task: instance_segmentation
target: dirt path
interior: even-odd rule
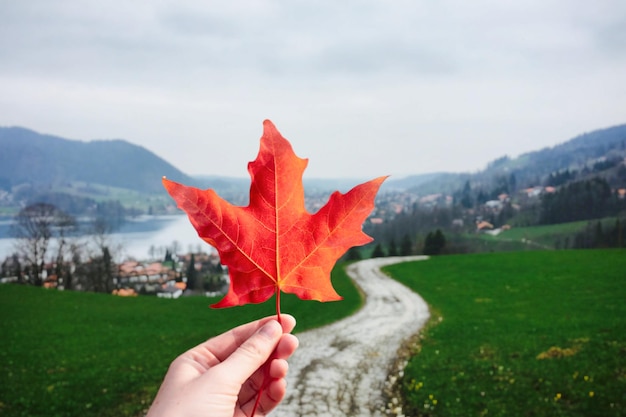
[[[290,361],[287,395],[284,401],[273,413],[274,417],[320,416],[387,416],[383,391],[387,378],[402,343],[418,332],[429,316],[427,305],[418,295],[379,271],[381,266],[408,260],[420,260],[426,257],[400,257],[368,259],[351,265],[348,269],[349,274],[366,294],[365,306],[354,315],[328,326],[299,334],[300,347]]]

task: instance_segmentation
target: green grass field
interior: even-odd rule
[[[137,416],[148,407],[157,390],[170,362],[179,354],[212,336],[251,320],[274,314],[274,304],[271,300],[262,304],[216,310],[207,307],[218,299],[191,297],[169,300],[152,297],[121,298],[102,294],[57,291],[23,286],[1,285],[0,294],[0,416]],[[298,300],[295,296],[285,295],[281,296],[282,312],[294,315],[298,321],[296,332],[323,325],[353,313],[362,303],[361,296],[341,267],[333,270],[333,284],[344,301],[325,303]]]
[[[435,257],[427,261],[395,265],[386,268],[387,272],[419,293],[428,302],[433,316],[420,340],[419,351],[409,362],[401,382],[407,416],[626,416],[626,250],[591,250],[587,251],[557,251],[523,252]]]
[[[408,364],[402,382],[407,416],[626,416],[626,250],[599,250],[591,251],[549,251],[433,257],[429,261],[388,266],[387,271],[422,295],[429,303],[433,316],[420,342],[419,351]],[[31,287],[0,285],[0,416],[137,416],[148,407],[172,358],[211,336],[248,321],[273,313],[273,303],[217,310],[207,308],[213,300],[196,296],[172,301],[152,297],[120,298],[99,294],[54,291]],[[283,296],[282,311],[297,316],[297,332],[328,323],[357,311],[362,299],[341,268],[334,268],[333,283],[345,300],[337,303],[320,303]]]
[[[569,242],[569,246],[573,245],[576,234],[585,230],[591,224],[593,228],[600,221],[604,230],[609,230],[615,226],[616,218],[607,218],[585,221],[581,221],[549,225],[521,227],[514,227],[508,230],[503,231],[497,235],[482,234],[474,235],[486,245],[496,248],[503,245],[510,245],[517,250],[525,250],[554,249],[556,245],[564,245],[566,241]]]

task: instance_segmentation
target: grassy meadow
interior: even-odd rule
[[[406,416],[626,416],[626,250],[592,250],[588,251],[533,251],[434,257],[427,261],[387,266],[387,272],[422,295],[431,308],[432,317],[401,380]],[[139,416],[149,405],[171,360],[187,349],[234,326],[273,313],[274,302],[219,310],[207,308],[215,299],[192,297],[170,300],[151,297],[122,298],[101,294],[56,291],[23,286],[1,285],[0,292],[0,416]],[[360,307],[362,299],[340,265],[333,272],[333,284],[345,300],[334,303],[303,302],[294,296],[282,295],[282,311],[298,318],[297,331],[317,327],[351,314]]]
[[[540,251],[434,257],[427,261],[394,265],[384,268],[388,273],[420,294],[430,305],[432,316],[405,371],[401,384],[407,416],[590,416],[606,417],[626,415],[626,250],[589,250],[585,251]]]
[[[601,223],[604,230],[609,230],[614,227],[617,218],[609,217],[609,218],[584,221],[580,221],[548,225],[544,225],[523,227],[514,227],[508,230],[505,230],[495,236],[487,234],[479,234],[478,237],[485,242],[498,243],[515,242],[522,245],[523,248],[534,250],[541,249],[553,249],[557,245],[563,245],[565,241],[569,242],[570,248],[574,241],[576,234],[585,230],[590,226],[594,227],[598,222]]]
[[[101,294],[57,291],[17,285],[0,285],[0,416],[137,416],[149,406],[171,361],[179,354],[212,336],[238,325],[274,313],[274,302],[215,310],[207,306],[218,300],[202,297],[187,297],[174,300],[146,296],[124,298]],[[339,266],[332,272],[333,285],[344,300],[339,302],[321,303],[313,301],[302,301],[291,295],[281,295],[282,312],[294,315],[298,322],[296,332],[323,325],[353,313],[362,303],[361,295]]]

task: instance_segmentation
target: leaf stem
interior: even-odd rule
[[[264,385],[260,388],[258,393],[251,413],[251,417],[254,417],[257,409],[260,402],[260,399],[265,387],[265,383],[264,381]]]
[[[276,294],[276,305],[277,321],[281,324],[282,324],[280,312],[280,293],[281,293],[280,289],[277,289]]]
[[[262,394],[265,389],[270,382],[269,369],[269,365],[274,357],[274,354],[272,354],[266,363],[267,367],[267,370],[263,380],[262,385],[259,390],[252,410],[251,417],[255,417],[254,416],[259,405]],[[282,325],[281,317],[280,312],[280,294],[281,292],[279,288],[277,288],[276,293],[276,305],[277,321]]]

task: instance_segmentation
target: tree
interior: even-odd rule
[[[618,207],[615,203],[616,200],[613,195],[607,181],[602,178],[594,178],[590,180],[571,183],[554,193],[549,193],[542,196],[541,202],[540,223],[545,224],[561,223],[582,220],[587,220],[600,218],[610,215],[617,214]]]
[[[186,273],[187,281],[187,287],[189,290],[193,290],[197,289],[198,283],[198,276],[195,266],[196,261],[195,260],[195,254],[192,253],[190,257],[189,263],[187,267]]]
[[[351,247],[347,252],[345,256],[345,260],[347,261],[351,261],[360,260],[362,259],[360,250],[356,247]]]
[[[121,250],[120,246],[113,247],[108,236],[113,229],[111,224],[99,216],[93,222],[91,226],[91,240],[87,254],[87,260],[82,263],[79,271],[81,280],[83,285],[83,289],[98,292],[110,292],[114,289],[115,283],[115,268],[114,257],[117,251]],[[75,254],[75,258],[79,259],[79,254]]]
[[[110,293],[114,288],[114,277],[115,265],[112,261],[112,257],[108,248],[104,247],[101,254],[96,256],[90,256],[88,259],[77,266],[76,274],[80,281],[82,290],[106,293]]]
[[[446,244],[446,240],[445,237],[440,229],[438,229],[434,232],[429,232],[425,240],[424,245],[423,253],[426,255],[436,255],[441,254]]]
[[[176,240],[174,240],[171,245],[169,249],[170,255],[172,258],[179,254],[179,253],[181,249],[179,242]]]
[[[514,194],[517,190],[517,179],[515,173],[511,173],[509,177],[508,184],[509,193],[512,194]]]
[[[396,241],[392,238],[389,244],[388,252],[387,256],[391,257],[394,256],[398,256],[398,251],[395,242]]]
[[[504,193],[508,194],[510,193],[509,186],[509,179],[505,176],[498,176],[493,180],[494,182],[493,189],[491,190],[490,197],[492,199],[497,199],[500,194]]]
[[[114,269],[115,267],[111,254],[108,247],[103,248],[103,252],[101,264],[101,268],[103,280],[103,284],[101,288],[103,292],[111,292],[113,288]]]
[[[67,267],[69,266],[68,261],[72,252],[77,250],[77,246],[71,242],[71,235],[77,230],[77,223],[74,217],[60,211],[57,216],[57,223],[56,250],[55,273],[57,277],[57,281],[60,285],[62,282],[64,289],[71,289],[72,284],[71,273],[71,268]]]
[[[467,180],[464,186],[461,196],[460,203],[463,207],[467,209],[472,207],[473,205],[472,199],[471,196],[471,191],[470,182],[471,181]]]
[[[42,274],[47,254],[50,248],[51,239],[60,236],[62,241],[68,228],[75,224],[73,217],[60,210],[53,205],[46,203],[35,203],[24,208],[17,214],[11,227],[11,233],[16,239],[16,247],[32,273],[26,278],[28,282],[38,286],[43,284]]]
[[[409,235],[408,234],[404,234],[400,246],[400,255],[403,256],[408,256],[412,254],[413,252],[413,244]]]
[[[380,244],[377,244],[374,249],[371,256],[372,258],[385,257],[385,254]]]
[[[484,204],[489,199],[487,194],[482,190],[480,190],[477,195],[476,199],[476,203],[480,205],[480,204]]]
[[[437,229],[434,236],[435,244],[438,249],[440,254],[446,246],[446,239],[443,233],[440,229]]]
[[[594,247],[597,248],[601,247],[605,247],[605,236],[603,231],[602,222],[598,221],[596,225],[594,236]]]
[[[23,279],[22,268],[19,256],[16,252],[11,255],[6,257],[4,261],[1,266],[0,276],[5,277],[17,277],[17,282],[22,283]]]

